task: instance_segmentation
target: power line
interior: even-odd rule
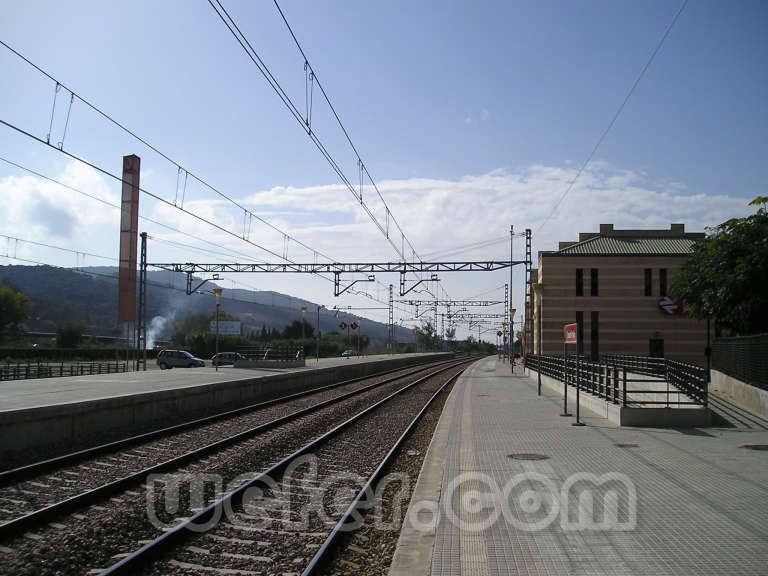
[[[322,93],[332,110],[337,121],[341,127],[357,158],[361,177],[361,187],[360,192],[356,191],[354,186],[331,154],[320,139],[312,129],[309,121],[304,119],[300,111],[294,102],[283,88],[256,51],[230,14],[226,10],[220,0],[207,0],[211,6],[246,54],[251,60],[300,126],[306,133],[371,219],[402,259],[406,260],[404,246],[406,241],[414,258],[419,258],[414,248],[384,200],[370,173],[360,157],[340,119],[321,84],[317,81]],[[382,224],[363,199],[362,180],[362,173],[367,176],[385,207],[386,223]],[[403,244],[400,248],[390,237],[389,230],[389,224],[390,218],[400,233]],[[278,8],[296,43],[315,79],[316,75],[278,5]]]
[[[242,206],[201,178],[186,169],[177,162],[93,104],[56,79],[50,74],[4,42],[0,39],[0,44],[49,79],[69,92],[73,96],[110,122],[143,144],[183,172],[235,205],[282,235],[286,240],[291,241],[330,261],[334,259],[293,237]],[[251,241],[244,236],[242,237],[186,209],[159,196],[142,189],[143,192],[156,199],[214,227],[273,255],[290,263],[290,259]],[[0,120],[5,125],[31,138],[122,182],[121,178],[81,158],[58,147],[51,145],[49,141],[43,140],[7,122]],[[54,180],[37,172],[10,161],[2,159],[8,163],[77,192],[95,199],[105,204],[115,206],[108,202]],[[195,238],[200,239],[156,221],[143,217],[150,222]],[[377,302],[383,302],[364,292],[357,293]],[[328,281],[334,281],[324,276],[319,276]],[[371,216],[374,215],[364,206]]]
[[[120,210],[121,206],[61,182],[40,172],[17,163],[0,156],[0,160],[6,163],[36,176],[50,182],[99,202],[110,207]],[[242,256],[249,259],[254,259],[249,255],[235,250],[181,230],[140,214],[139,218],[146,221],[166,229],[205,243],[213,245],[228,251],[232,255]]]
[[[551,218],[559,206],[571,190],[573,186],[591,160],[622,112],[636,88],[658,53],[687,4],[689,0],[684,0],[674,17],[629,91],[608,125],[603,132],[587,158],[571,181],[566,189],[557,201],[549,214],[539,226],[536,231],[537,234]]]
[[[92,253],[65,248],[49,244],[33,241],[2,234],[0,234],[0,237],[5,238],[10,241],[11,240],[56,250],[64,251],[78,255],[88,256],[111,261],[119,262],[119,259],[112,257],[94,254]]]
[[[44,140],[0,118],[0,123],[13,130],[37,142],[71,158],[124,184],[122,177],[114,174],[109,171],[74,154],[52,145]],[[177,209],[212,227],[270,253],[289,263],[294,263],[289,259],[282,256],[253,242],[249,239],[242,238],[233,232],[220,225],[182,207],[175,205],[161,197],[143,188],[139,188],[140,192]],[[366,293],[362,293],[366,298],[383,303],[384,302]],[[330,282],[334,282],[334,280],[318,273],[317,276]]]
[[[251,211],[200,177],[186,169],[182,165],[116,120],[108,114],[59,81],[50,74],[0,39],[0,44],[53,82],[68,91],[71,95],[117,127],[137,140],[170,163],[174,165],[178,170],[191,177],[202,185],[226,200],[241,210],[249,217],[256,219],[288,239],[308,250],[330,261],[333,259],[287,233]],[[175,207],[175,203],[165,202]],[[50,141],[43,142],[50,146]],[[54,146],[57,149],[62,150]]]

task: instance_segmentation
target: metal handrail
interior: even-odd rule
[[[577,384],[581,390],[616,404],[629,405],[697,405],[706,407],[708,403],[706,373],[704,369],[695,365],[661,358],[621,357],[622,362],[589,362],[579,358],[578,363],[575,357],[528,355],[526,359],[526,367],[559,381],[565,381],[575,388]],[[664,390],[628,389],[626,385],[638,382],[666,382],[668,387]],[[665,400],[648,400],[632,397],[631,394],[666,395]],[[632,373],[644,374],[652,378],[631,378]],[[679,395],[676,401],[670,397],[675,394]],[[610,356],[609,360],[616,360],[618,356]],[[687,400],[679,400],[681,393]]]

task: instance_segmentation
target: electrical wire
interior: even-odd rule
[[[406,260],[404,248],[399,247],[390,237],[388,227],[382,225],[363,199],[362,192],[358,193],[354,186],[312,128],[303,118],[299,109],[266,65],[233,18],[224,7],[220,0],[207,0],[213,9],[280,99],[324,157],[373,222],[402,259]],[[385,206],[388,222],[390,217],[400,233],[403,243],[407,243],[414,258],[418,258],[415,249],[388,207],[368,170],[350,139],[348,134],[318,79],[317,83],[355,153],[361,170],[365,173]],[[311,67],[288,23],[278,6],[280,12],[308,66],[314,75],[314,71]]]
[[[186,169],[179,163],[144,139],[102,110],[59,81],[50,74],[0,39],[0,44],[56,84],[57,87],[62,87],[81,102],[114,125],[141,143],[202,185],[240,209],[246,214],[256,219],[293,242],[314,253],[332,262],[334,259],[313,248],[287,233],[248,209],[200,177]],[[49,141],[44,142],[50,146]]]
[[[25,171],[38,177],[89,198],[121,211],[121,206],[61,182],[40,172],[17,163],[0,156],[0,160],[8,164]],[[139,218],[143,220],[159,226],[166,229],[205,243],[227,250],[233,255],[242,256],[250,260],[255,260],[249,255],[216,243],[208,239],[205,239],[145,216],[139,215]]]
[[[636,88],[658,53],[687,4],[689,0],[684,0],[674,17],[643,68],[608,125],[603,132],[584,163],[583,163],[566,189],[554,205],[551,211],[537,229],[535,233],[537,234],[552,217],[561,203],[570,192],[575,183],[591,160],[598,149],[616,122]]]

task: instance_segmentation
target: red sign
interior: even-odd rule
[[[577,344],[577,323],[573,323],[564,325],[563,331],[566,344]]]
[[[359,327],[357,323],[355,322],[353,322],[350,326],[351,329],[354,330],[355,330]]]
[[[498,331],[497,334],[497,336],[502,336],[503,333],[500,331]]]
[[[342,321],[339,325],[340,329],[345,330],[347,328],[347,324],[346,323]]]

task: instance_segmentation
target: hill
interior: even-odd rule
[[[117,295],[117,267],[97,267],[70,269],[47,266],[0,266],[0,284],[6,284],[28,295],[33,301],[33,307],[25,325],[28,331],[55,332],[58,326],[67,323],[85,324],[89,332],[97,334],[115,334]],[[186,274],[161,271],[148,271],[147,302],[148,340],[162,337],[166,329],[187,316],[198,313],[209,313],[215,309],[215,297],[209,293],[185,294]],[[239,318],[244,325],[245,330],[261,331],[262,327],[281,330],[287,325],[301,318],[301,306],[307,306],[306,321],[315,326],[317,304],[273,291],[253,291],[238,289],[225,289],[222,299],[222,311]],[[320,310],[320,330],[324,333],[339,331],[338,325],[342,320],[350,324],[356,317],[347,313]],[[387,325],[363,318],[363,332],[369,336],[374,347],[387,341]],[[396,326],[396,341],[414,341],[411,330]],[[209,281],[202,289],[210,290],[217,285]]]

